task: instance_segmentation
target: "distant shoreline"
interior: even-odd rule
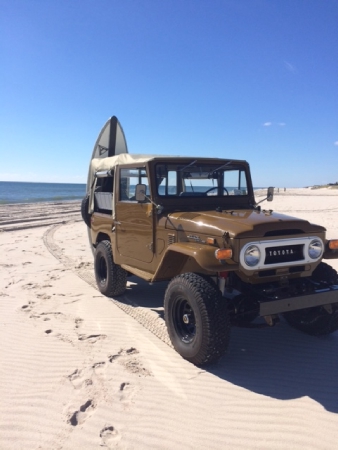
[[[0,230],[1,232],[18,230],[58,224],[70,221],[81,221],[81,201],[70,201],[38,202],[26,203],[0,204]]]
[[[82,185],[86,186],[86,182],[81,183],[67,182],[56,182],[38,181],[16,181],[4,180],[0,180],[0,183],[20,183],[27,184],[25,183],[38,184],[47,184],[51,185],[51,184],[70,185]]]
[[[47,204],[50,206],[51,204],[60,205],[72,203],[81,204],[82,199],[62,199],[58,200],[54,200],[36,201],[19,202],[15,202],[9,203],[0,201],[0,207],[22,206],[33,205],[42,205]]]

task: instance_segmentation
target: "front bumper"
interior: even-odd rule
[[[338,285],[334,285],[324,289],[320,289],[316,290],[312,293],[298,296],[274,299],[268,297],[259,299],[259,316],[265,316],[297,310],[336,303],[338,303]]]

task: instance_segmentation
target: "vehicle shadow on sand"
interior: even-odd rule
[[[257,328],[244,328],[232,327],[230,343],[227,354],[222,357],[218,363],[202,367],[208,372],[222,379],[256,393],[281,400],[289,400],[307,396],[318,402],[327,410],[334,413],[338,413],[338,332],[328,336],[320,337],[309,336],[291,328],[287,323],[282,320],[275,327]],[[155,311],[163,319],[163,298],[168,282],[156,283],[151,286],[142,280],[132,277],[127,279],[132,283],[127,291],[125,299],[129,303]]]
[[[259,394],[282,400],[287,400],[307,396],[318,402],[328,411],[338,413],[338,331],[331,336],[317,337],[305,335],[300,332],[289,327],[286,322],[282,321],[274,327],[259,329],[231,328],[231,342],[227,353],[218,363],[207,368],[209,372],[227,381]]]
[[[163,304],[165,292],[169,282],[158,282],[151,285],[147,282],[136,277],[132,276],[133,277],[128,277],[128,284],[126,292],[123,296],[118,298],[119,301],[124,302],[131,304],[135,306],[143,307],[151,310],[157,313],[160,318],[164,320],[164,315]]]

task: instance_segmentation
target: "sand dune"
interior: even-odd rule
[[[166,283],[151,285],[131,277],[126,294],[117,300],[108,300],[97,291],[93,275],[92,255],[87,242],[86,228],[75,210],[61,220],[32,227],[24,227],[29,221],[29,213],[16,221],[19,211],[12,215],[11,231],[0,232],[1,267],[0,294],[1,315],[0,392],[0,449],[7,449],[225,449],[336,449],[338,440],[338,333],[320,339],[303,335],[281,322],[278,326],[261,330],[233,328],[229,351],[217,365],[201,369],[185,361],[171,348],[163,319],[163,295]],[[276,195],[273,203],[262,203],[262,207],[301,217],[326,226],[329,237],[338,237],[338,194],[307,190],[305,194],[287,191]],[[35,216],[43,218],[44,213],[36,207]],[[338,259],[330,262],[338,271]]]

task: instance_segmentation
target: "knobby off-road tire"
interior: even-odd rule
[[[201,276],[193,273],[188,273],[175,277],[169,284],[166,291],[164,301],[165,320],[171,341],[176,351],[184,358],[194,364],[201,365],[217,361],[227,351],[230,335],[230,324],[226,302],[215,284]]]
[[[337,295],[337,303],[331,304],[332,312],[330,312],[322,306],[304,309],[303,310],[291,311],[283,314],[284,318],[292,327],[310,335],[317,336],[330,334],[338,330],[338,292]],[[313,273],[312,280],[316,282],[326,283],[329,285],[338,284],[338,274],[332,267],[325,263],[320,263]]]
[[[88,227],[90,228],[91,226],[91,214],[88,213],[89,201],[89,196],[88,194],[82,199],[81,206],[81,215],[83,220],[87,226]]]
[[[110,241],[104,240],[97,245],[94,258],[94,266],[96,282],[100,292],[108,297],[112,297],[120,295],[125,292],[127,280],[127,272],[118,265],[114,263]]]

